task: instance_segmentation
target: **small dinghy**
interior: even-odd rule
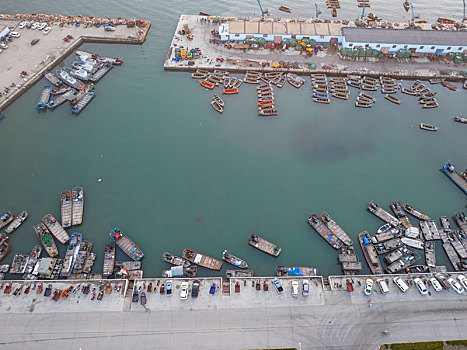
[[[224,107],[224,101],[217,95],[215,95],[214,94],[213,99],[219,106]]]
[[[217,112],[222,113],[223,113],[223,107],[218,104],[214,99],[212,102],[211,100],[211,105]]]
[[[430,124],[424,123],[420,123],[420,129],[426,130],[429,131],[437,131],[438,129],[439,128]]]

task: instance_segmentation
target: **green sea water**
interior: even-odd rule
[[[374,232],[383,223],[365,209],[371,199],[388,209],[391,200],[409,203],[437,220],[442,215],[451,216],[466,205],[465,196],[439,169],[448,158],[460,169],[467,167],[467,126],[453,123],[452,116],[465,112],[466,90],[452,92],[439,85],[429,87],[438,93],[439,109],[423,110],[413,96],[400,95],[401,105],[397,106],[384,99],[381,93],[375,94],[377,102],[370,110],[353,107],[357,91],[352,88],[350,101],[333,100],[330,106],[312,103],[309,80],[299,91],[287,85],[282,89],[275,89],[278,118],[263,119],[256,117],[256,86],[243,85],[239,95],[225,97],[225,112],[220,116],[209,105],[212,95],[186,73],[164,72],[163,63],[180,14],[203,11],[223,15],[246,15],[258,12],[256,2],[191,2],[153,3],[146,0],[136,3],[115,0],[96,3],[92,1],[53,4],[44,1],[8,3],[1,11],[8,13],[35,12],[145,18],[153,22],[144,46],[85,44],[83,49],[124,59],[124,65],[115,68],[97,84],[95,98],[76,119],[66,105],[42,114],[33,109],[45,82],[38,83],[5,111],[6,117],[0,122],[0,147],[2,155],[0,210],[29,211],[29,219],[9,239],[11,250],[4,262],[9,263],[17,252],[28,254],[38,241],[31,227],[47,213],[60,217],[59,192],[80,184],[85,190],[84,223],[75,229],[93,243],[97,259],[93,272],[101,273],[104,245],[110,241],[108,231],[117,225],[143,249],[145,276],[158,276],[167,266],[160,258],[164,250],[179,254],[186,247],[219,258],[224,248],[246,260],[257,275],[270,275],[277,264],[315,266],[324,275],[340,272],[336,252],[305,223],[312,212],[328,211],[356,242],[359,231]],[[282,247],[281,256],[273,258],[250,247],[247,240],[252,231]],[[372,10],[380,16],[393,20],[408,18],[401,4],[372,1]],[[423,9],[425,18],[450,17],[452,12],[459,16],[458,2],[448,1],[441,8]],[[341,17],[355,18],[361,11],[350,1],[339,13]],[[312,16],[314,12],[305,1],[294,4],[301,17]],[[417,127],[421,121],[437,125],[441,129],[436,133],[424,132]],[[438,243],[438,263],[450,265]],[[218,274],[200,268],[200,276]],[[267,5],[272,9],[286,3],[272,2]],[[120,250],[117,259],[126,259]]]

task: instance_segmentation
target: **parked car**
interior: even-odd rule
[[[214,283],[213,282],[210,288],[209,294],[214,295],[216,290],[216,284]]]
[[[180,292],[180,299],[182,300],[186,300],[188,295],[188,286],[189,288],[188,282],[182,282]]]
[[[278,279],[273,277],[272,282],[278,293],[279,294],[281,294],[283,291],[283,289]]]
[[[43,34],[46,35],[50,32],[51,28],[52,27],[47,27],[43,30]]]
[[[394,283],[398,286],[401,291],[405,293],[409,288],[407,284],[403,281],[401,277],[398,276],[393,279]]]
[[[18,27],[20,29],[21,29],[25,28],[28,23],[29,22],[24,21],[20,23]]]
[[[191,294],[193,298],[197,298],[199,293],[200,283],[200,281],[198,280],[194,280],[192,286],[192,294]]]
[[[17,32],[10,32],[10,33],[9,35],[14,38],[19,38],[20,36],[21,35]]]
[[[449,285],[447,281],[447,279],[444,275],[440,273],[436,273],[435,276],[435,277],[439,282],[444,289],[447,290],[449,289]]]
[[[0,48],[4,49],[8,49],[8,45],[7,45],[4,43],[0,43]]]
[[[389,291],[388,287],[384,279],[379,279],[376,281],[382,294],[388,293]]]
[[[463,275],[462,274],[458,276],[458,279],[459,281],[462,285],[464,289],[467,289],[467,278]]]
[[[305,297],[309,295],[309,280],[303,280],[303,288],[302,295],[305,296]]]
[[[456,292],[456,293],[461,294],[465,291],[464,290],[460,283],[455,279],[454,278],[450,278],[449,277],[448,282],[451,286]]]
[[[35,45],[41,40],[39,39],[34,39],[31,41],[31,45]]]
[[[37,29],[39,30],[43,30],[47,25],[47,23],[40,23],[39,25],[38,23]]]
[[[370,296],[372,291],[373,285],[374,283],[372,279],[367,279],[365,285],[365,287],[364,294],[369,296],[369,294]]]
[[[172,294],[172,282],[171,280],[167,280],[166,285],[166,292],[167,296],[171,296]]]
[[[39,25],[39,23],[35,22],[36,23],[32,23],[31,28],[33,30],[37,29]]]
[[[299,285],[297,281],[292,281],[291,286],[292,286],[292,290],[291,292],[293,297],[298,297],[299,293],[299,288],[298,290]]]
[[[424,283],[420,278],[416,278],[415,277],[414,282],[417,288],[422,295],[427,295],[428,293],[428,292]]]
[[[434,290],[437,292],[441,291],[443,289],[441,285],[437,279],[433,277],[429,279],[431,280],[430,281],[432,285]]]

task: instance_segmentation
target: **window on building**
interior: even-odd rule
[[[377,46],[376,44],[376,48],[380,48],[380,47],[379,43]]]
[[[369,44],[366,44],[365,47],[368,48],[369,46]]]
[[[397,46],[398,45],[393,45],[392,48],[396,48]]]
[[[434,50],[435,48],[435,46],[433,46],[432,45],[431,50]]]
[[[291,37],[292,39],[296,39],[296,35],[292,35]]]
[[[263,37],[268,37],[268,35],[267,34],[263,34]]]
[[[423,49],[424,47],[425,46],[420,46],[419,49]]]
[[[320,35],[320,38],[323,39],[324,39],[325,36],[324,35]]]
[[[239,37],[240,35],[239,34],[235,34],[235,37]]]
[[[351,43],[347,46],[352,47],[354,45]]]
[[[447,50],[451,50],[451,47],[447,47]]]
[[[460,47],[459,46],[458,51],[461,51],[462,49],[462,47]]]

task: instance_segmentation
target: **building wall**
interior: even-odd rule
[[[342,44],[343,48],[348,48],[352,49],[359,46],[363,48],[368,47],[381,51],[382,48],[385,47],[389,48],[389,53],[395,53],[401,49],[415,49],[415,53],[432,54],[437,53],[437,50],[443,50],[441,54],[446,54],[450,52],[457,53],[463,53],[464,50],[467,50],[467,46],[459,46],[435,45],[425,44],[427,45],[417,45],[399,44],[377,43],[353,42],[347,42],[344,37]]]
[[[230,34],[227,32],[220,32],[221,41],[233,40],[240,41],[244,41],[248,37],[263,38],[267,41],[274,41],[274,36],[280,36],[284,39],[291,39],[293,35],[287,34],[282,35],[268,34]],[[319,43],[329,43],[332,38],[337,38],[339,44],[341,44],[343,40],[343,36],[324,36],[302,35],[295,35],[294,38],[299,39],[307,38],[312,39]]]

